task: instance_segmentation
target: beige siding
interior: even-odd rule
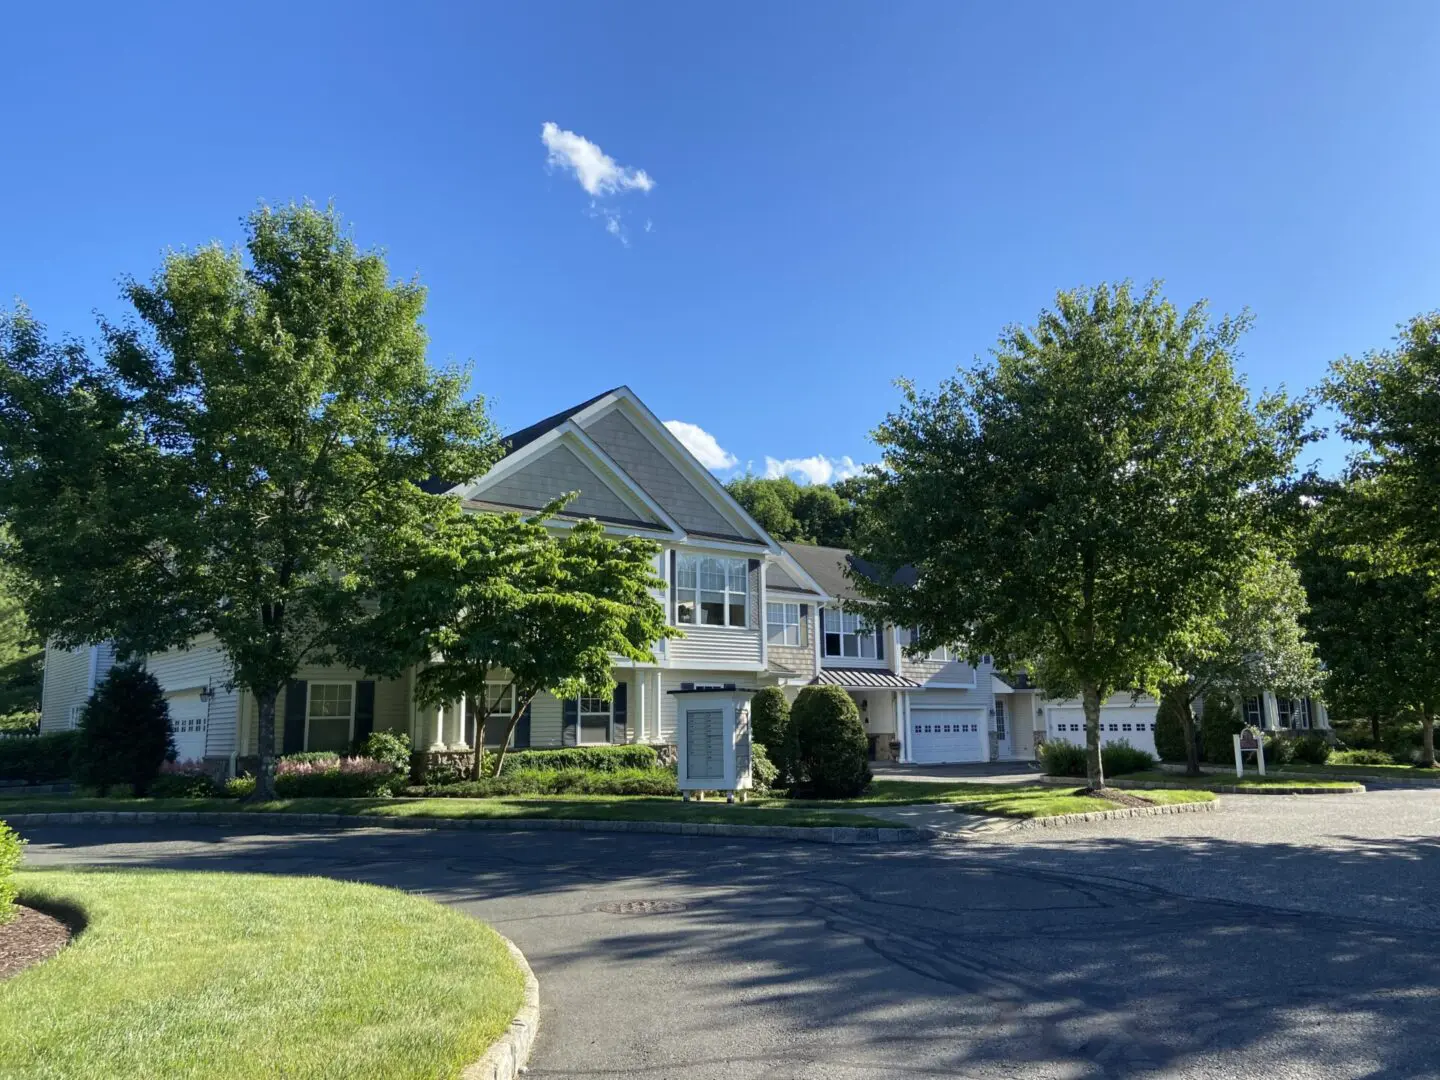
[[[90,692],[91,650],[88,646],[72,650],[60,650],[53,647],[47,647],[44,660],[41,725],[43,731],[64,730],[68,727],[71,707],[85,704]]]
[[[686,671],[664,670],[661,674],[661,742],[676,743],[678,707],[677,702],[680,698],[669,692],[680,687],[682,683],[711,684],[733,683],[740,688],[755,688],[757,684],[755,672],[702,670]]]
[[[652,515],[639,513],[610,488],[567,446],[557,445],[537,459],[484,490],[480,495],[487,501],[529,508],[540,508],[555,498],[572,491],[581,493],[567,505],[567,511],[577,514],[632,520],[654,520]]]
[[[388,730],[411,734],[413,744],[418,745],[420,741],[410,729],[410,685],[408,677],[396,680],[375,680],[375,730]],[[308,665],[302,668],[296,678],[306,681],[360,681],[371,677],[360,671],[339,666]],[[245,734],[242,742],[247,752],[254,752],[255,734],[258,729],[258,709],[254,695],[247,692],[244,696]],[[287,696],[283,688],[276,702],[276,752],[282,749]]]
[[[678,664],[759,665],[761,661],[761,643],[764,614],[760,609],[760,595],[759,572],[757,568],[749,574],[748,627],[684,626],[685,638],[668,640],[666,655],[670,663]]]
[[[771,666],[778,665],[807,678],[813,676],[814,666],[813,650],[808,647],[782,646],[771,643],[768,647],[768,655]]]
[[[606,413],[587,427],[586,432],[626,473],[643,490],[686,530],[758,539],[752,529],[740,530],[718,511],[711,501],[674,466],[662,451],[640,432],[618,408]]]
[[[189,649],[180,649],[149,655],[145,665],[168,695],[210,687],[216,692],[207,706],[205,755],[210,757],[227,756],[236,749],[236,730],[239,696],[237,691],[225,687],[232,674],[229,665],[212,636],[199,638]]]

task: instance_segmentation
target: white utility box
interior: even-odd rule
[[[746,791],[752,787],[750,708],[751,689],[738,688],[733,684],[682,683],[680,689],[668,691],[676,698],[678,785],[681,791],[720,791],[732,793]]]

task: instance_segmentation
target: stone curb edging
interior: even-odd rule
[[[505,1033],[491,1046],[481,1058],[464,1069],[461,1074],[461,1080],[512,1080],[527,1071],[529,1059],[538,1030],[540,1018],[538,981],[522,951],[509,939],[502,936],[502,940],[523,974],[524,982],[522,1005],[510,1022]]]
[[[1329,771],[1306,773],[1291,772],[1282,767],[1267,771],[1267,776],[1284,779],[1292,778],[1300,782],[1307,780],[1329,780],[1363,784],[1369,782],[1385,785],[1399,785],[1440,790],[1440,771],[1433,777],[1402,774],[1393,777],[1377,773],[1349,773]],[[1233,773],[1233,769],[1219,770],[1202,766],[1202,772],[1208,775],[1224,776]],[[1169,770],[1183,776],[1181,769]]]
[[[15,828],[51,825],[129,825],[174,824],[226,825],[351,828],[439,829],[444,830],[514,829],[548,831],[582,831],[737,837],[846,845],[926,842],[937,838],[939,831],[928,828],[758,826],[686,822],[508,818],[402,818],[341,814],[179,811],[76,811],[13,814],[3,819]]]
[[[1120,819],[1151,817],[1185,813],[1213,812],[1216,806],[1214,801],[1201,802],[1164,804],[1145,807],[1122,807],[1114,810],[1086,812],[1017,820],[1013,828],[1022,829],[1045,828],[1081,823]]]
[[[1341,788],[1319,787],[1300,784],[1290,785],[1271,785],[1263,787],[1247,787],[1217,784],[1196,790],[1209,791],[1216,794],[1267,795],[1310,795],[1365,794],[1367,789],[1358,783],[1354,788]],[[1159,781],[1137,781],[1107,778],[1106,786],[1118,789],[1153,790],[1186,790],[1185,788]],[[1043,783],[1073,786],[1073,778],[1043,777]]]

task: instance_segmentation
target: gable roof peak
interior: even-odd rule
[[[502,438],[506,456],[520,449],[563,424],[582,411],[609,396],[628,389],[622,385],[605,390],[586,400],[543,419]]]

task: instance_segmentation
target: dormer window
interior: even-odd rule
[[[883,659],[883,646],[880,640],[879,628],[874,626],[858,613],[840,610],[821,610],[824,647],[824,656],[838,658]]]

